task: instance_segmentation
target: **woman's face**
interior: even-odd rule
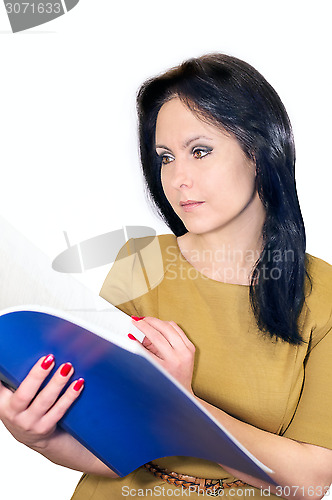
[[[188,231],[199,234],[216,231],[230,225],[234,226],[247,224],[255,215],[256,210],[262,212],[262,206],[255,187],[255,163],[247,158],[236,139],[222,130],[199,119],[179,98],[175,97],[162,106],[157,117],[156,130],[156,153],[162,158],[161,181],[166,196],[173,209],[183,222]]]

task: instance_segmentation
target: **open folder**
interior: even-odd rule
[[[113,327],[111,331],[77,320],[66,313],[39,307],[22,307],[3,310],[0,317],[0,378],[14,388],[22,381],[38,358],[51,353],[55,355],[56,366],[71,361],[76,371],[71,380],[81,377],[85,378],[85,387],[78,399],[62,419],[59,424],[119,475],[124,476],[148,461],[167,456],[192,456],[210,460],[271,482],[266,473],[273,472],[262,464],[248,451],[171,376],[163,369],[141,345],[118,333],[135,331],[130,317],[121,311],[113,312]]]
[[[85,287],[71,276],[53,271],[51,260],[0,216],[0,378],[15,389],[39,358],[50,353],[55,354],[56,366],[69,361],[73,364],[75,371],[73,380],[82,377],[86,380],[84,389],[78,399],[61,421],[60,425],[122,477],[148,461],[166,456],[193,456],[217,462],[273,483],[267,474],[272,472],[255,458],[239,443],[174,379],[158,365],[139,343],[128,339],[127,334],[132,333],[139,339],[143,335],[132,323],[131,318]]]

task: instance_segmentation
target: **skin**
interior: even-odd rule
[[[42,363],[47,356],[37,361],[27,376],[14,393],[0,382],[0,418],[6,427],[17,440],[43,455],[54,463],[70,468],[111,477],[117,477],[114,473],[69,434],[59,429],[56,425],[71,405],[79,396],[83,390],[84,385],[79,392],[73,389],[76,382],[75,380],[57,402],[56,401],[63,388],[74,373],[73,366],[67,376],[62,376],[60,372],[63,365],[60,366],[44,389],[35,397],[38,390],[42,383],[54,368],[54,361],[47,370],[42,368]]]
[[[247,279],[252,265],[242,255],[248,250],[259,250],[261,246],[261,231],[265,216],[263,208],[255,189],[255,165],[247,159],[234,138],[199,119],[176,98],[163,105],[158,115],[156,134],[157,153],[167,158],[162,169],[162,181],[166,196],[188,229],[188,233],[178,240],[180,248],[189,260],[193,249],[198,248],[201,252],[228,244],[233,252],[240,250],[235,259],[232,254],[227,265],[247,264]],[[262,462],[275,471],[273,478],[281,486],[296,486],[310,492],[303,495],[300,488],[296,495],[292,489],[290,498],[321,498],[332,482],[332,451],[321,447],[302,443],[267,432],[238,420],[219,409],[196,397],[192,389],[192,380],[195,355],[195,347],[176,323],[146,316],[143,320],[133,322],[145,336],[142,344],[153,358],[181,383],[196,399],[248,449]],[[84,389],[78,392],[73,390],[74,381],[61,398],[56,401],[59,394],[73,372],[73,368],[66,377],[60,375],[61,366],[43,390],[34,398],[41,384],[53,368],[54,364],[45,370],[41,367],[43,357],[36,364],[14,394],[0,383],[0,418],[15,438],[54,462],[67,467],[93,474],[116,477],[115,473],[108,468],[68,434],[58,429],[56,424]],[[267,488],[269,484],[224,466],[234,476],[255,487]],[[178,202],[189,199],[206,202],[191,212],[183,212]],[[206,266],[205,273],[216,279],[225,279],[225,269],[219,270],[218,276],[214,276],[212,267]],[[201,136],[203,132],[211,141],[199,139],[184,148],[183,143],[194,137]],[[202,147],[213,147],[213,152],[206,155]],[[271,492],[287,498],[271,485]],[[202,263],[196,261],[191,264],[200,270]]]

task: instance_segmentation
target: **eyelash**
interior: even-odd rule
[[[196,147],[197,148],[193,148],[192,152],[193,156],[196,152],[201,152],[205,153],[203,156],[199,157],[195,157],[195,158],[200,160],[204,158],[209,155],[212,151],[212,148],[208,148]],[[162,155],[158,155],[161,160],[162,165],[166,165],[170,163],[172,162],[170,162],[164,163],[164,158],[169,158],[172,156],[168,154],[160,154]]]
[[[197,147],[192,150],[192,154],[194,154],[198,151],[205,153],[204,155],[196,159],[202,159],[209,155],[212,151],[212,148],[205,148]]]

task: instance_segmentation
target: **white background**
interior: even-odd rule
[[[67,231],[71,244],[128,225],[146,225],[154,227],[158,233],[170,232],[155,216],[146,203],[139,167],[136,130],[135,95],[140,84],[147,78],[190,57],[213,51],[220,51],[242,58],[256,67],[278,91],[289,113],[294,128],[297,150],[297,187],[307,232],[307,251],[332,263],[330,220],[331,166],[331,70],[330,1],[287,1],[269,2],[265,0],[237,1],[186,0],[113,2],[109,0],[82,0],[72,11],[56,20],[27,32],[12,34],[3,4],[0,5],[0,43],[1,65],[0,96],[0,154],[1,162],[0,213],[52,259],[66,247],[63,231]],[[56,500],[69,499],[80,474],[54,465],[16,442],[0,426],[0,500]],[[97,292],[109,265],[79,277]]]

